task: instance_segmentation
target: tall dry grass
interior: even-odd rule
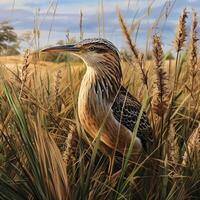
[[[61,64],[53,71],[41,70],[42,64],[34,59],[34,66],[31,70],[30,54],[25,55],[24,63],[21,69],[11,72],[1,64],[0,131],[0,199],[27,199],[61,200],[66,199],[157,199],[174,199],[178,200],[189,199],[198,199],[200,194],[199,143],[199,123],[200,117],[199,102],[200,87],[199,78],[198,37],[196,12],[193,12],[193,20],[191,30],[191,34],[187,33],[185,27],[189,13],[184,9],[179,21],[175,42],[176,57],[172,62],[171,66],[167,65],[166,55],[162,48],[162,42],[159,33],[153,34],[152,43],[153,60],[146,60],[147,56],[136,47],[129,28],[122,15],[118,14],[123,33],[133,57],[131,65],[127,62],[122,62],[123,78],[123,83],[131,93],[143,102],[143,109],[146,109],[155,133],[154,144],[150,150],[150,154],[140,163],[134,166],[128,162],[129,152],[123,158],[118,155],[115,156],[112,175],[108,171],[108,159],[98,151],[98,139],[91,146],[91,140],[82,129],[77,116],[77,101],[80,82],[85,70],[81,63],[72,63],[66,62]],[[189,47],[186,44],[186,35],[191,35]],[[194,72],[188,77],[188,70]],[[137,131],[138,122],[134,130]],[[168,68],[173,66],[174,70]]]

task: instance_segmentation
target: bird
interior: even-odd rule
[[[119,51],[113,43],[106,39],[102,38],[88,38],[90,39],[85,39],[73,44],[63,45],[44,48],[41,52],[69,52],[82,59],[85,64],[87,69],[82,79],[78,99],[78,114],[81,125],[93,140],[100,134],[100,145],[99,149],[112,160],[113,152],[116,151],[123,155],[129,147],[133,134],[133,130],[138,118],[142,106],[140,102],[133,96],[129,92],[122,84],[122,71]],[[141,116],[130,159],[136,163],[141,154],[148,151],[153,141],[153,132],[147,115],[144,110]]]

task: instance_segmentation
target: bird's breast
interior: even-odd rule
[[[89,83],[88,82],[83,80],[80,89],[78,101],[78,113],[80,122],[83,127],[91,136],[95,137],[100,128],[102,124],[103,119],[105,118],[109,111],[111,107],[111,104],[104,102],[106,101],[102,98],[100,93],[96,92],[94,86]]]

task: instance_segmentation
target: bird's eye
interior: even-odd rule
[[[95,49],[95,47],[91,46],[93,47],[89,47],[90,52],[91,51],[94,51]]]

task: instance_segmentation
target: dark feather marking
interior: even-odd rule
[[[137,118],[140,112],[141,106],[141,105],[135,97],[134,97],[129,93],[127,91],[124,87],[121,87],[119,93],[116,98],[112,106],[113,114],[117,121],[118,121],[132,132],[137,121]],[[139,137],[142,143],[144,150],[147,151],[147,144],[148,142],[152,142],[153,139],[152,134],[152,130],[148,119],[145,112],[143,112],[140,122],[137,134],[137,137]]]

